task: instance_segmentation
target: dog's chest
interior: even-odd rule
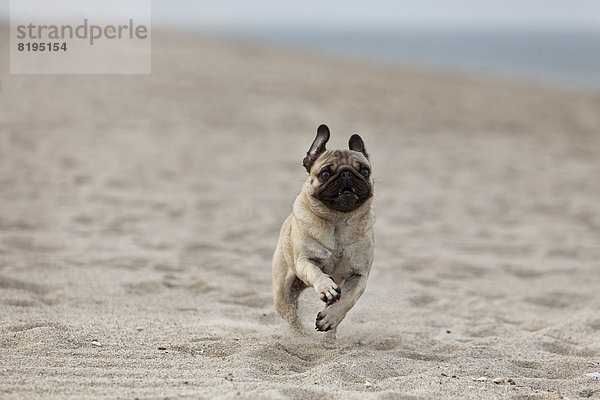
[[[335,227],[329,238],[327,246],[324,248],[319,261],[320,261],[323,272],[330,275],[343,277],[353,275],[356,264],[362,258],[360,253],[364,239],[363,235],[357,233],[353,226],[342,225]]]

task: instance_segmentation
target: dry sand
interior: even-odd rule
[[[8,76],[7,43],[3,42],[0,102],[0,398],[222,398],[523,399],[600,398],[600,380],[586,375],[600,370],[600,94],[561,91],[517,83],[373,64],[209,39],[156,33],[154,37],[152,76]],[[366,292],[339,328],[337,347],[326,347],[312,327],[321,303],[308,291],[301,297],[306,336],[291,337],[272,307],[270,264],[279,229],[305,176],[301,161],[321,121],[330,124],[333,146],[344,146],[351,133],[360,131],[372,156],[377,186],[376,258]]]

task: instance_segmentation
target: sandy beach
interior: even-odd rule
[[[9,76],[6,41],[1,43],[0,106],[0,399],[164,398],[369,399],[549,399],[600,398],[600,367],[600,93],[567,91],[503,80],[357,61],[199,36],[155,32],[151,76]],[[344,147],[351,133],[360,132],[371,155],[376,183],[376,257],[365,293],[340,326],[336,346],[326,346],[312,326],[322,303],[308,290],[300,298],[305,336],[291,336],[272,306],[271,260],[280,228],[305,177],[302,161],[319,123],[327,123],[332,131],[331,147]]]

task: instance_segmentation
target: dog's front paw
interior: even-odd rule
[[[315,329],[318,331],[328,331],[337,327],[341,319],[338,314],[339,314],[336,305],[327,307],[318,313],[316,317],[316,322]]]
[[[339,300],[341,296],[341,290],[331,277],[325,277],[320,285],[318,285],[315,289],[320,299],[328,305],[332,304]]]

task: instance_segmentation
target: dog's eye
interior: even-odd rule
[[[370,173],[369,169],[365,168],[363,168],[360,172],[365,178],[369,176],[370,174]]]
[[[319,176],[321,180],[325,181],[329,179],[331,175],[329,171],[325,170],[326,171],[322,171]]]

